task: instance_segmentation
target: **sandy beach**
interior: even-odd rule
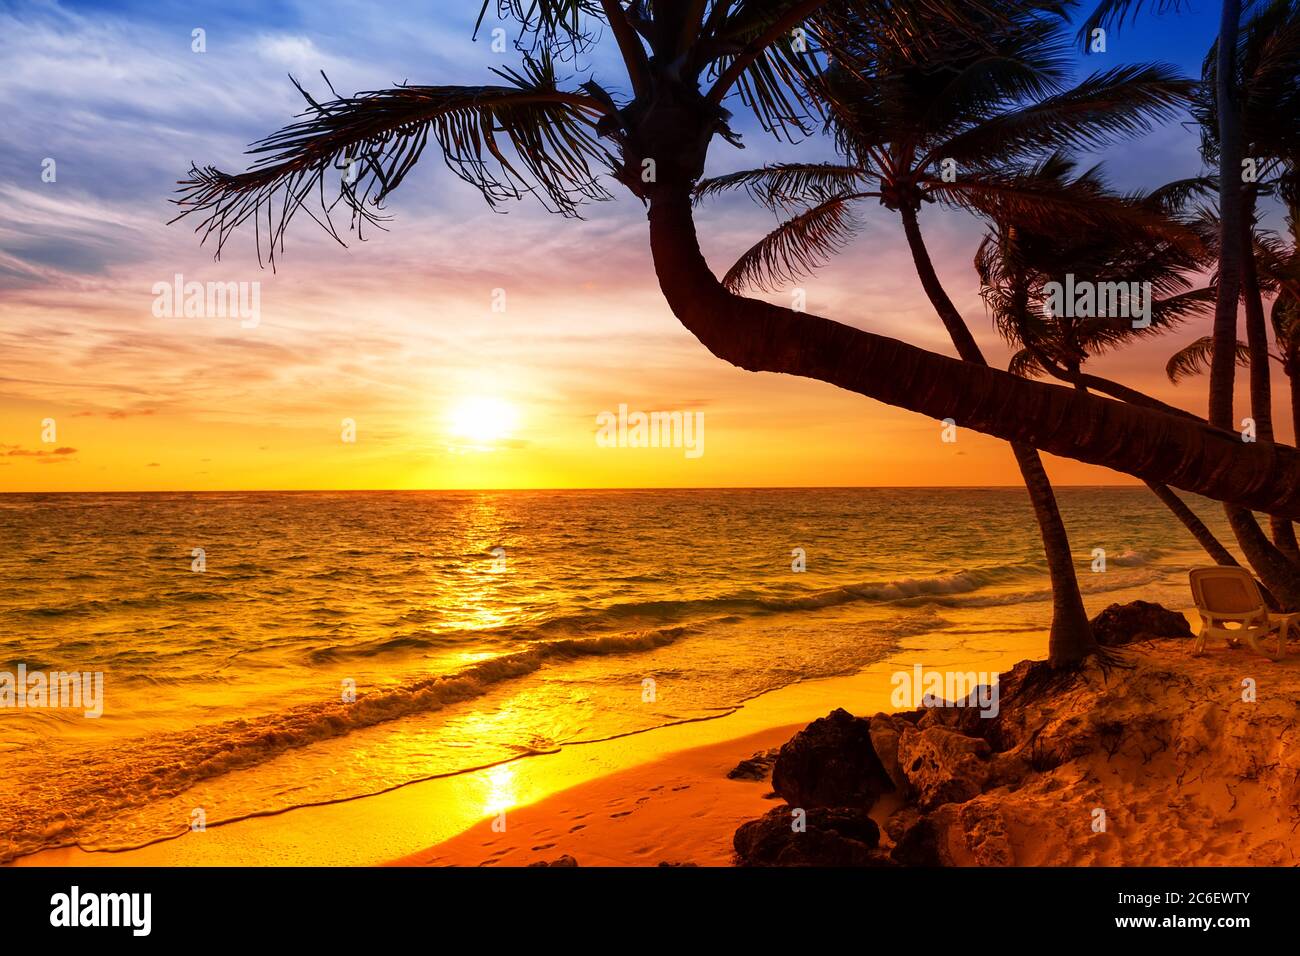
[[[897,652],[853,675],[793,684],[750,701],[726,716],[560,750],[445,778],[409,785],[383,794],[243,820],[122,852],[87,852],[75,847],[43,851],[16,860],[18,866],[104,866],[243,865],[251,858],[270,865],[376,865],[395,862],[475,865],[491,861],[520,866],[572,853],[587,865],[642,865],[669,862],[727,865],[734,827],[772,807],[766,782],[727,779],[726,772],[756,752],[780,745],[802,726],[839,706],[864,715],[890,710],[890,675],[920,663],[928,669],[996,672],[1045,653],[1047,633],[1027,630],[1001,638],[997,649],[932,634],[902,640]],[[490,823],[502,809],[506,811],[506,833],[493,833]]]
[[[1300,661],[1270,662],[1244,649],[1219,646],[1196,658],[1187,637],[1142,642],[1127,648],[1125,665],[1109,674],[1093,671],[1067,688],[1017,708],[1002,733],[1034,740],[1030,754],[997,754],[984,793],[930,809],[926,852],[937,864],[963,866],[1293,866],[1297,761],[1294,701],[1300,690]],[[687,751],[572,788],[514,812],[504,833],[484,821],[452,840],[397,861],[401,865],[526,865],[566,858],[563,865],[608,866],[683,864],[726,866],[736,860],[731,836],[740,825],[772,811],[775,831],[788,828],[788,808],[771,788],[770,774],[753,781],[727,778],[739,754],[776,748],[801,728],[785,728]],[[902,829],[887,823],[905,798],[887,793],[869,811],[891,848]],[[949,742],[935,722],[927,732]]]

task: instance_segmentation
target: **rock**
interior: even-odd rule
[[[1189,623],[1182,614],[1169,610],[1156,603],[1138,600],[1125,604],[1112,604],[1100,613],[1091,623],[1098,643],[1104,646],[1118,646],[1159,637],[1182,637],[1189,638],[1193,636]]]
[[[926,838],[933,845],[938,865],[949,866],[1013,866],[1017,863],[1009,840],[1007,821],[1000,809],[986,799],[959,805],[947,804],[925,818]]]
[[[539,861],[528,864],[528,867],[578,867],[579,865],[575,858],[570,855],[566,854],[552,861]]]
[[[941,862],[933,826],[925,815],[913,807],[902,807],[885,821],[885,830],[894,844],[889,854],[893,861],[904,866],[938,866]]]
[[[665,860],[658,863],[658,867],[697,867],[698,864],[688,861],[669,861]]]
[[[966,736],[938,726],[930,726],[923,729],[909,729],[900,736],[898,748],[898,761],[916,797],[916,805],[924,812],[944,804],[965,802],[981,793],[992,772],[990,761],[991,749],[986,740]]]
[[[895,789],[905,794],[911,789],[906,777],[898,763],[898,743],[900,734],[912,726],[908,722],[882,712],[872,717],[869,723],[869,734],[873,749]]]
[[[781,747],[773,769],[772,786],[791,806],[809,809],[820,807],[853,807],[869,810],[880,794],[892,791],[894,787],[873,746],[869,720],[851,715],[841,708],[826,717],[815,720]]]
[[[778,753],[778,747],[753,754],[750,758],[741,761],[726,775],[730,779],[739,779],[760,781],[766,779],[771,772]]]
[[[784,806],[773,809],[759,819],[743,824],[734,834],[733,843],[740,865],[749,866],[889,866],[892,861],[878,849],[880,830],[864,808],[811,808],[806,810],[805,828],[801,833],[793,829],[792,807]]]

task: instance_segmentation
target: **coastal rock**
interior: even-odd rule
[[[528,868],[535,867],[578,867],[579,865],[575,858],[567,854],[565,854],[552,861],[539,861],[528,864]]]
[[[1192,657],[1185,638],[1160,639],[1127,648],[1125,666],[1107,668],[1095,659],[1076,669],[1053,668],[1048,663],[1023,661],[1000,675],[1000,713],[978,724],[979,737],[958,734],[930,714],[900,716],[897,761],[915,792],[883,822],[890,863],[913,866],[1097,866],[1294,865],[1295,810],[1300,796],[1300,658],[1274,663],[1229,652]],[[831,863],[854,855],[842,832],[809,811],[809,833],[791,834],[788,806],[740,829],[733,845],[756,864]],[[877,845],[855,857],[876,865],[885,852]],[[898,724],[876,721],[877,738]],[[1106,829],[1094,826],[1103,810]]]
[[[885,830],[894,844],[890,852],[892,861],[904,866],[939,866],[941,862],[934,829],[927,816],[914,807],[906,806],[893,813],[885,822]]]
[[[740,761],[726,776],[730,779],[737,779],[761,781],[767,779],[775,763],[779,748],[773,748],[768,750],[755,753],[749,758]]]
[[[740,865],[751,866],[888,866],[891,862],[886,855],[878,851],[879,828],[863,808],[811,808],[806,811],[806,828],[801,832],[793,829],[792,808],[784,806],[773,809],[759,819],[743,824],[734,834],[733,845]]]
[[[871,718],[869,724],[869,734],[873,749],[895,789],[905,794],[909,791],[910,785],[899,764],[898,755],[898,744],[901,733],[905,730],[911,729],[912,725],[908,722],[892,715],[881,712]]]
[[[1097,642],[1104,646],[1118,646],[1161,637],[1182,637],[1189,638],[1193,636],[1189,623],[1182,613],[1171,611],[1156,603],[1138,600],[1125,604],[1111,604],[1091,621]]]
[[[772,787],[792,806],[808,809],[820,807],[858,807],[868,810],[881,794],[891,791],[894,787],[873,746],[870,721],[853,715],[839,708],[826,717],[815,720],[780,748],[773,771]]]
[[[916,805],[925,812],[946,803],[959,803],[973,798],[982,792],[992,773],[991,749],[987,741],[965,735],[937,726],[930,726],[923,729],[909,729],[900,736],[898,744],[898,762],[916,796]]]
[[[946,866],[1014,866],[1016,861],[1009,834],[1008,823],[1001,810],[993,803],[987,799],[960,805],[946,804],[925,818],[925,831],[923,835],[928,844],[924,849],[933,852],[936,864]]]

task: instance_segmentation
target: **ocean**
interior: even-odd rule
[[[71,708],[0,707],[0,862],[53,846],[120,850],[182,835],[201,817],[206,825],[350,798],[578,744],[731,713],[746,701],[790,683],[855,672],[919,635],[941,634],[946,642],[994,646],[1008,634],[1046,629],[1050,619],[1048,583],[1029,504],[1023,489],[875,489],[123,494],[13,494],[0,496],[0,673],[68,671],[103,674],[102,717]],[[1207,562],[1187,533],[1145,488],[1059,488],[1089,612],[1135,597],[1187,608],[1186,568]],[[1216,505],[1192,502],[1225,542],[1230,540]]]

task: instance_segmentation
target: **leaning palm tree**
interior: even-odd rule
[[[866,32],[855,39],[853,59],[816,77],[816,93],[826,104],[828,123],[845,161],[838,163],[779,163],[706,180],[697,186],[697,198],[740,187],[772,208],[804,207],[744,253],[723,280],[730,288],[769,288],[813,267],[850,238],[856,225],[851,212],[873,200],[898,215],[922,286],[963,361],[988,365],[968,326],[944,288],[925,245],[918,214],[926,203],[977,211],[1012,207],[1025,217],[1104,221],[1127,214],[1126,207],[1094,203],[1094,195],[1057,189],[1046,180],[1014,175],[1026,158],[1055,147],[1103,141],[1108,137],[1143,130],[1184,103],[1192,87],[1164,66],[1129,66],[1096,74],[1066,89],[1066,26],[1055,8],[1026,3],[1009,23],[989,23],[982,41],[973,43],[964,31],[937,29],[927,52]],[[1019,442],[1011,443],[1043,541],[1053,596],[1050,646],[1091,649],[1092,635],[1076,577],[1067,531],[1037,449]]]
[[[243,174],[196,166],[180,185],[179,205],[219,251],[240,227],[251,229],[267,255],[283,256],[288,223],[302,210],[342,241],[334,216],[344,213],[356,231],[380,221],[383,203],[432,145],[455,174],[478,189],[491,204],[531,194],[562,215],[576,215],[583,203],[611,195],[598,177],[607,174],[648,206],[650,256],[666,302],[680,322],[716,356],[741,368],[809,377],[938,419],[951,418],[976,431],[1272,513],[1300,518],[1300,451],[1271,443],[1244,445],[1228,430],[956,360],[847,324],[738,295],[719,283],[700,250],[691,198],[714,139],[738,142],[724,100],[741,106],[777,135],[808,128],[815,106],[806,92],[826,61],[854,56],[845,41],[871,23],[926,48],[933,23],[968,23],[971,5],[953,0],[920,0],[903,6],[887,0],[665,0],[650,5],[634,0],[489,0],[483,5],[520,26],[520,65],[482,86],[402,86],[345,96],[305,97],[306,110],[299,120],[253,145],[254,164]],[[605,87],[588,76],[567,80],[558,64],[580,73],[584,57],[602,36],[615,44],[626,71],[626,87]],[[1018,5],[1008,0],[981,0],[978,9],[1009,17]]]

